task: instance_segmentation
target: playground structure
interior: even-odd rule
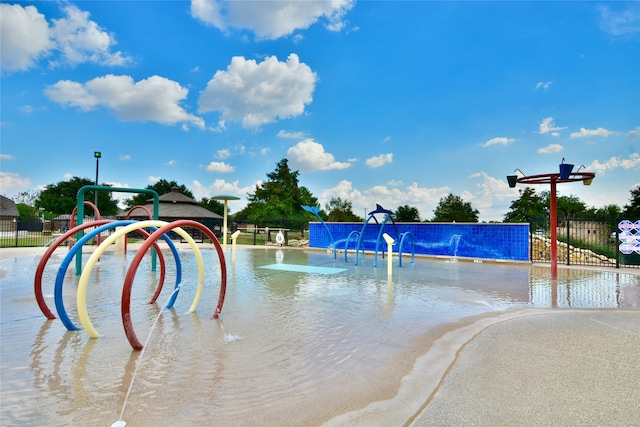
[[[375,242],[375,249],[373,265],[377,268],[377,261],[380,245],[383,240],[387,243],[390,249],[397,244],[399,262],[399,266],[402,267],[402,254],[405,241],[409,240],[411,243],[412,256],[411,261],[413,263],[415,259],[415,242],[411,232],[407,232],[399,233],[393,217],[393,212],[384,208],[380,205],[376,203],[376,210],[369,212],[361,230],[350,232],[345,241],[344,250],[344,261],[348,262],[348,254],[349,244],[352,239],[356,242],[355,252],[356,251],[355,265],[358,265],[360,251],[364,259],[364,234],[368,224],[372,219],[378,226],[378,233]],[[301,207],[316,216],[329,234],[335,260],[336,257],[336,243],[331,230],[319,215],[319,210],[317,207],[305,206]],[[385,226],[390,219],[393,226],[395,239],[384,232]],[[384,218],[381,224],[375,214],[384,214]],[[388,250],[390,255],[392,250]],[[384,259],[384,251],[382,255]]]
[[[92,339],[101,336],[93,326],[88,314],[86,302],[86,293],[90,276],[93,268],[105,250],[119,238],[125,239],[128,233],[136,232],[146,238],[128,268],[123,285],[121,307],[123,327],[128,340],[134,350],[142,350],[143,346],[137,338],[131,321],[130,308],[131,290],[139,264],[150,248],[152,252],[152,271],[155,271],[156,255],[160,261],[161,270],[158,284],[149,304],[155,303],[162,289],[166,273],[166,263],[156,240],[162,239],[168,244],[176,264],[176,282],[170,299],[165,308],[172,308],[178,295],[182,278],[182,269],[179,253],[167,233],[174,232],[180,235],[194,251],[198,266],[198,285],[189,313],[196,310],[204,288],[204,264],[200,250],[191,236],[182,227],[190,227],[198,229],[210,238],[217,252],[220,264],[220,288],[217,305],[212,318],[217,319],[223,307],[226,290],[227,275],[225,258],[223,249],[212,231],[202,224],[191,220],[179,220],[170,223],[153,219],[144,221],[124,220],[99,220],[76,225],[56,239],[47,249],[41,258],[35,272],[34,283],[34,292],[38,306],[47,319],[52,320],[56,318],[45,302],[42,289],[42,279],[44,270],[48,261],[56,249],[75,235],[79,237],[75,243],[69,245],[69,250],[59,267],[55,282],[54,293],[55,306],[60,319],[68,330],[80,330],[69,318],[63,300],[63,283],[66,272],[72,260],[76,259],[77,274],[81,275],[78,285],[77,296],[77,306],[80,322]],[[98,246],[88,260],[83,272],[81,256],[83,246],[95,237]],[[80,197],[88,189],[98,189],[98,186],[85,186],[79,192],[77,213],[80,219],[84,216],[79,206],[86,204],[92,205],[98,218],[99,214],[96,206]],[[102,242],[98,239],[102,232],[116,230]],[[117,191],[110,187],[99,187],[103,192],[107,189]],[[139,192],[134,189],[126,189],[127,192]],[[83,232],[89,228],[94,228],[89,233]],[[157,208],[153,214],[157,219]],[[150,190],[140,192],[156,192]]]
[[[519,172],[524,176],[518,177],[516,174],[507,176],[509,187],[514,188],[517,183],[528,184],[550,184],[550,229],[551,233],[550,240],[551,279],[556,280],[558,276],[557,269],[557,184],[561,183],[582,181],[585,186],[591,185],[596,173],[591,172],[579,172],[585,166],[580,166],[576,172],[573,172],[574,165],[566,163],[563,157],[559,167],[559,173],[540,174],[527,176],[519,169],[515,169],[514,173]]]

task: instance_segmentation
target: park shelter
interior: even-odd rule
[[[178,187],[173,187],[170,192],[159,196],[159,210],[158,219],[169,222],[185,219],[193,220],[202,223],[220,236],[223,217],[203,207],[199,206],[197,201],[179,192]],[[143,220],[149,219],[149,215],[145,209],[137,208],[131,212],[128,219]],[[151,197],[144,206],[153,214],[153,200]],[[118,219],[124,219],[129,211],[121,211],[118,215]]]

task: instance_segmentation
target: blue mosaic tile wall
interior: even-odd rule
[[[395,239],[394,252],[398,252],[398,246],[402,233],[410,232],[415,243],[415,254],[469,257],[472,258],[522,261],[529,261],[529,224],[496,223],[492,224],[476,223],[401,223],[397,224],[387,223],[382,230]],[[330,229],[336,242],[336,249],[343,250],[351,231],[362,232],[363,223],[325,223]],[[316,248],[331,248],[330,234],[320,222],[310,222],[309,227],[309,246]],[[380,228],[377,223],[368,223],[364,231],[364,250],[375,251]],[[406,237],[402,250],[403,254],[411,254],[411,240]],[[348,250],[355,250],[357,243],[357,235],[353,234],[348,243]],[[386,244],[381,237],[377,251],[386,251]]]

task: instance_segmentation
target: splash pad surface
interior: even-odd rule
[[[392,284],[388,283],[386,268],[372,268],[370,255],[358,267],[323,252],[239,248],[235,264],[228,263],[229,280],[225,308],[218,321],[210,319],[218,291],[207,277],[203,298],[196,313],[186,313],[197,287],[197,266],[190,250],[181,251],[184,272],[181,294],[173,309],[162,312],[138,371],[123,419],[130,425],[318,425],[373,402],[394,397],[416,359],[427,350],[433,339],[469,318],[492,315],[514,309],[542,307],[628,307],[637,304],[640,287],[638,277],[619,273],[561,269],[556,291],[550,289],[547,266],[477,264],[416,259],[416,265],[394,266]],[[1,373],[2,425],[110,425],[117,419],[139,356],[126,342],[119,317],[122,284],[130,258],[105,253],[92,275],[87,304],[104,337],[91,340],[84,331],[67,331],[59,321],[45,320],[33,299],[31,284],[38,257],[2,259]],[[140,267],[131,298],[131,311],[142,339],[171,293],[168,286],[155,305],[147,305],[149,294],[156,288],[157,278],[145,262]],[[279,264],[347,269],[336,275],[259,268]],[[45,298],[51,298],[58,257],[44,273]],[[208,275],[216,275],[217,258],[213,250],[202,249]],[[65,277],[65,298],[73,303],[78,279],[71,273]],[[68,312],[74,319],[77,313],[71,304]],[[168,276],[174,264],[167,262]]]

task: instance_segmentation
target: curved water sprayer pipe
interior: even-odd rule
[[[151,220],[145,221],[137,221],[118,230],[109,236],[91,255],[87,262],[78,284],[77,297],[77,306],[79,318],[82,325],[89,335],[93,338],[101,336],[93,326],[88,314],[86,303],[86,298],[88,283],[91,271],[101,255],[106,249],[110,245],[123,235],[141,228],[166,226],[168,223],[164,221]],[[189,234],[180,228],[176,228],[176,232],[184,238],[194,250],[198,263],[200,275],[199,276],[200,280],[204,280],[204,264],[199,249]],[[142,258],[153,243],[165,233],[158,234],[156,230],[143,244],[143,245],[136,255]],[[198,294],[195,298],[199,298]]]
[[[54,300],[59,317],[62,322],[68,330],[78,330],[79,328],[73,324],[66,312],[63,299],[63,291],[64,278],[69,265],[77,252],[81,251],[84,244],[92,238],[96,233],[100,233],[111,228],[115,228],[119,226],[138,223],[138,221],[128,220],[122,221],[114,221],[97,228],[84,236],[78,241],[66,255],[59,267],[54,287]],[[159,283],[154,296],[150,302],[153,303],[161,291],[164,281],[165,275],[165,266],[164,257],[159,249],[156,242],[152,242],[159,255],[161,266],[161,273]],[[179,258],[176,258],[177,269],[176,288],[181,280],[181,270]],[[135,230],[145,238],[149,238],[149,234],[142,228]],[[177,256],[177,252],[172,242],[166,236],[165,238],[172,249],[174,256]],[[90,222],[88,226],[94,226]],[[77,227],[82,227],[85,225],[81,225]]]
[[[36,268],[34,279],[34,293],[38,305],[43,314],[50,320],[56,319],[56,317],[51,311],[47,305],[42,292],[42,279],[44,270],[48,261],[58,247],[77,232],[77,231],[91,227],[98,226],[113,222],[115,220],[101,220],[91,223],[83,224],[73,228],[64,233],[53,241],[42,256]]]
[[[213,316],[214,320],[218,318],[223,306],[226,290],[227,276],[225,256],[222,248],[218,240],[212,231],[201,223],[190,220],[179,220],[170,223],[155,231],[148,240],[144,242],[139,251],[134,257],[127,272],[123,288],[121,310],[122,314],[123,326],[127,337],[134,350],[142,350],[143,346],[137,338],[131,321],[130,310],[130,306],[131,290],[134,278],[143,253],[149,248],[151,241],[168,232],[179,227],[191,227],[196,228],[204,232],[211,240],[217,252],[220,263],[221,283],[217,306]],[[204,275],[199,283],[195,298],[189,312],[195,311],[199,297],[202,292]]]

